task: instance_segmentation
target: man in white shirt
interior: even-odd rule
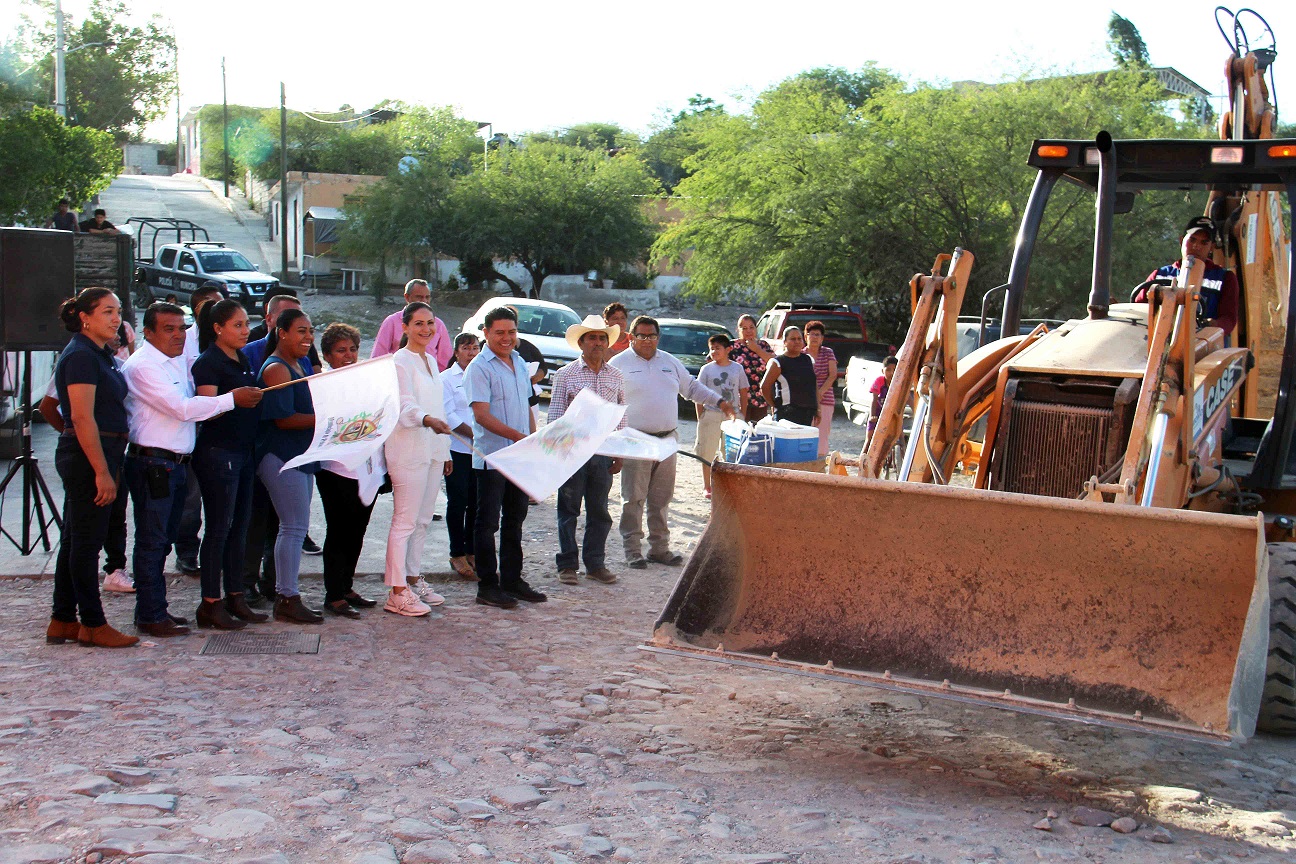
[[[677,397],[717,408],[730,418],[736,416],[731,404],[693,378],[677,358],[658,349],[659,325],[655,319],[640,315],[631,324],[631,350],[619,352],[607,365],[619,370],[624,377],[627,426],[657,437],[676,439],[679,409]],[[640,460],[626,460],[621,473],[623,506],[619,526],[628,567],[644,569],[649,561],[675,567],[682,564],[682,556],[670,550],[667,511],[674,492],[677,458],[673,454],[669,459],[656,463]],[[647,510],[649,551],[645,561],[642,549],[644,506]]]
[[[187,634],[186,619],[168,614],[163,565],[176,537],[184,503],[190,456],[195,443],[197,422],[238,407],[252,407],[262,399],[260,389],[245,386],[216,397],[197,397],[184,358],[185,330],[183,310],[174,304],[155,303],[144,313],[144,343],[121,368],[129,389],[126,399],[129,435],[124,474],[134,507],[134,539],[133,568],[136,581],[135,627],[154,638]]]

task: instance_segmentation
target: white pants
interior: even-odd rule
[[[388,465],[393,487],[393,516],[388,536],[384,582],[389,586],[406,586],[409,580],[421,577],[421,560],[428,527],[432,521],[443,474],[443,461],[434,461],[425,465],[407,466]]]

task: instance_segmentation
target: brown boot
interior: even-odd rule
[[[91,647],[119,648],[132,646],[140,642],[138,637],[125,635],[107,624],[94,627],[80,626],[77,639],[82,646]]]
[[[62,644],[69,641],[77,640],[80,629],[79,622],[65,622],[52,618],[46,630],[46,641],[50,644]]]
[[[246,622],[237,619],[229,612],[221,601],[208,602],[204,599],[197,608],[195,616],[197,627],[202,628],[214,628],[224,630],[237,630],[246,627]]]
[[[226,596],[223,601],[226,610],[234,617],[243,621],[253,623],[259,623],[267,621],[269,616],[251,609],[243,593],[235,593]]]

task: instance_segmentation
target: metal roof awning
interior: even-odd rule
[[[313,224],[313,239],[316,244],[327,243],[336,243],[339,238],[338,225],[347,219],[341,208],[317,206],[312,206],[307,210],[303,219],[303,225]]]

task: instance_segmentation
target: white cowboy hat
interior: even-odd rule
[[[600,315],[589,315],[579,324],[572,325],[566,329],[566,342],[574,348],[580,349],[579,341],[582,336],[590,332],[603,332],[607,334],[609,345],[615,343],[619,337],[621,332],[619,325],[607,325]]]

